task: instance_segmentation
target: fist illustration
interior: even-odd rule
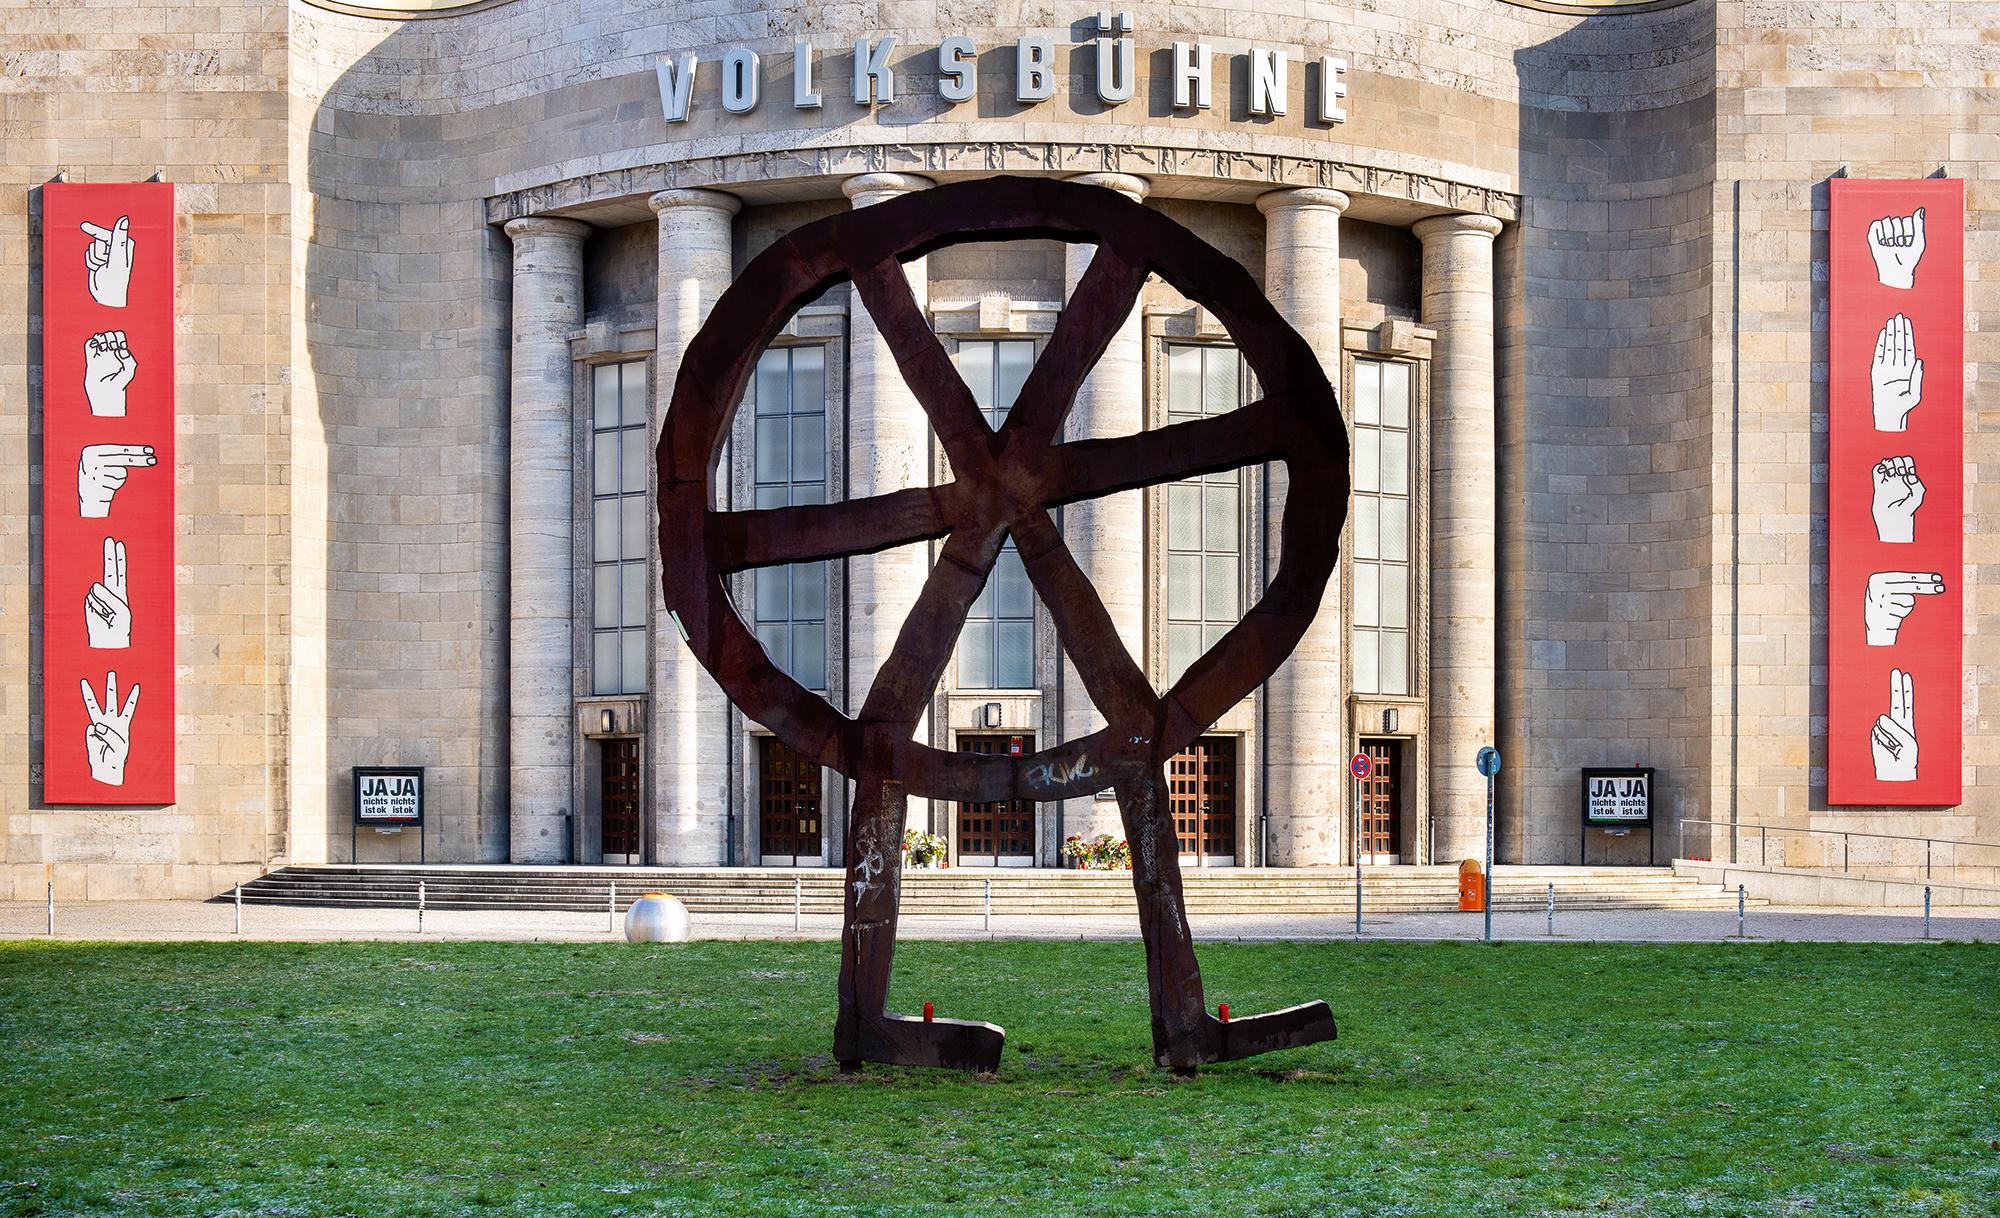
[[[1920,403],[1924,370],[1923,361],[1915,356],[1913,332],[1909,319],[1898,313],[1886,323],[1879,335],[1871,367],[1871,379],[1874,423],[1876,431],[1899,432],[1905,431],[1909,414]]]
[[[1917,596],[1938,595],[1945,590],[1941,574],[1898,571],[1884,571],[1869,576],[1864,597],[1864,617],[1867,646],[1887,646],[1895,644],[1900,626],[1915,606]]]
[[[127,589],[125,544],[108,537],[104,541],[102,579],[87,591],[84,604],[89,647],[99,649],[123,649],[130,647],[132,616]]]
[[[88,287],[91,296],[99,305],[122,308],[126,306],[131,273],[137,245],[131,238],[129,217],[121,216],[110,230],[89,222],[83,222],[80,226],[92,239],[84,254],[89,273]]]
[[[1889,288],[1912,289],[1916,269],[1925,249],[1925,210],[1919,207],[1912,215],[1884,217],[1871,223],[1867,235],[1869,249],[1875,263],[1879,282]]]
[[[85,733],[85,746],[93,779],[107,785],[119,786],[123,784],[130,746],[131,728],[141,687],[135,682],[121,711],[117,701],[117,677],[115,672],[107,672],[105,699],[101,706],[88,679],[80,680],[80,686],[91,724]]]
[[[1915,731],[1913,682],[1909,674],[1900,669],[1894,669],[1890,679],[1890,709],[1887,715],[1879,716],[1871,732],[1871,742],[1877,781],[1915,781],[1918,775],[1918,744]]]
[[[98,417],[124,417],[126,413],[126,391],[137,372],[137,361],[130,353],[124,331],[107,331],[93,336],[86,341],[84,385],[92,415]]]
[[[1914,514],[1924,500],[1925,488],[1917,474],[1914,459],[1909,456],[1888,457],[1877,464],[1873,470],[1874,488],[1872,509],[1879,541],[1886,543],[1912,543],[1914,534]]]
[[[98,444],[83,447],[79,460],[78,491],[81,515],[86,518],[104,518],[108,516],[113,495],[126,483],[130,469],[152,467],[158,463],[151,445],[115,444]]]

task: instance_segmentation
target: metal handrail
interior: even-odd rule
[[[1842,854],[1840,871],[1850,872],[1850,838],[1862,838],[1895,842],[1922,843],[1924,851],[1923,877],[1932,879],[1934,846],[1953,847],[1951,865],[1955,871],[1959,864],[1956,855],[1957,848],[1966,847],[2000,851],[2000,842],[1985,842],[1912,834],[1895,834],[1870,831],[1740,821],[1732,822],[1703,818],[1683,817],[1682,826],[1704,825],[1730,829],[1730,863],[1738,863],[1739,844],[1743,831],[1755,831],[1759,840],[1759,865],[1768,866],[1767,838],[1770,832],[1812,834],[1841,837]]]

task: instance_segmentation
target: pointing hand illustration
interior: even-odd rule
[[[1890,216],[1873,221],[1867,233],[1868,246],[1875,263],[1879,282],[1889,288],[1912,289],[1916,267],[1925,250],[1925,209],[1919,208],[1910,216]]]
[[[1913,781],[1917,778],[1918,744],[1915,734],[1914,695],[1912,677],[1901,669],[1894,669],[1890,679],[1890,709],[1887,715],[1879,716],[1871,732],[1871,741],[1877,781]]]
[[[1921,400],[1924,364],[1915,354],[1913,330],[1907,317],[1899,313],[1886,322],[1879,336],[1870,370],[1875,430],[1887,432],[1900,432],[1906,429],[1908,416]]]
[[[125,308],[136,246],[130,235],[129,217],[121,216],[110,230],[86,221],[79,227],[93,238],[85,252],[86,265],[89,269],[89,292],[98,305]]]
[[[108,516],[112,499],[117,490],[125,484],[131,468],[148,468],[158,463],[151,445],[117,444],[86,445],[82,450],[79,463],[78,488],[81,515],[86,518],[103,518]]]
[[[140,686],[135,682],[122,711],[117,705],[117,673],[107,672],[104,704],[100,705],[88,679],[80,680],[80,686],[91,723],[85,734],[85,746],[93,779],[106,785],[122,786],[130,745],[131,727],[140,693]]]
[[[1941,574],[1901,571],[1886,571],[1873,574],[1869,577],[1864,598],[1864,616],[1867,646],[1888,646],[1896,643],[1899,627],[1915,606],[1917,596],[1937,595],[1945,590]]]
[[[86,341],[84,386],[93,417],[125,417],[127,388],[136,374],[137,362],[130,352],[124,331],[107,331],[95,335]]]
[[[1924,500],[1925,488],[1918,476],[1912,456],[1887,457],[1873,468],[1874,489],[1872,509],[1879,541],[1886,543],[1912,543],[1914,534],[1914,514]]]
[[[126,550],[124,544],[108,537],[104,541],[102,580],[91,587],[86,595],[84,605],[89,647],[99,649],[124,649],[130,646],[132,622],[126,575]]]

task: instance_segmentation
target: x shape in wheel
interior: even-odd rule
[[[1152,997],[1156,1060],[1179,1069],[1333,1036],[1333,1019],[1322,1002],[1225,1023],[1207,1016],[1184,911],[1175,835],[1161,790],[1166,761],[1270,676],[1306,632],[1336,563],[1348,492],[1348,445],[1334,392],[1310,347],[1279,315],[1241,266],[1166,217],[1108,190],[1048,180],[1003,177],[943,186],[803,226],[761,253],[723,295],[685,354],[659,445],[659,532],[666,604],[696,657],[742,710],[802,753],[856,781],[846,849],[848,881],[836,1054],[845,1065],[870,1060],[993,1068],[1002,1036],[993,1024],[914,1020],[885,1012],[907,795],[963,801],[1056,800],[1114,788],[1131,842]],[[728,428],[761,352],[796,310],[842,280],[852,281],[949,457],[953,481],[849,502],[734,512],[714,511],[714,482]],[[1156,694],[1055,526],[1051,507],[1265,461],[1284,461],[1290,474],[1280,561],[1259,602],[1163,695]],[[1010,535],[1106,728],[1020,758],[942,752],[910,738],[946,667],[966,615]],[[858,713],[851,719],[777,669],[729,600],[726,577],[749,568],[861,554],[943,538],[940,555]],[[1097,250],[1002,427],[990,428],[912,295],[900,264],[957,242],[1035,239],[1092,244]],[[1264,388],[1261,399],[1230,413],[1114,439],[1056,443],[1078,388],[1136,302],[1148,274],[1157,274],[1221,321]]]

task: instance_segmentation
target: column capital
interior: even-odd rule
[[[742,204],[740,198],[725,192],[695,188],[665,190],[654,193],[647,200],[649,208],[657,214],[663,215],[671,209],[689,207],[699,207],[717,210],[733,215],[741,210]]]
[[[1103,187],[1117,192],[1135,202],[1142,202],[1150,192],[1150,182],[1145,178],[1129,174],[1110,172],[1091,172],[1069,176],[1066,181],[1082,185]]]
[[[507,221],[504,226],[504,232],[517,243],[524,237],[555,237],[580,241],[590,233],[591,225],[580,221],[552,216],[526,216]]]
[[[1342,214],[1350,207],[1351,199],[1346,193],[1330,188],[1307,187],[1271,191],[1256,197],[1255,204],[1258,210],[1267,215],[1274,211],[1301,208],[1326,208]]]
[[[842,190],[856,208],[864,207],[916,191],[927,189],[936,184],[932,179],[918,175],[888,172],[871,172],[846,179],[842,183]]]
[[[1419,240],[1427,243],[1434,238],[1463,234],[1481,235],[1490,238],[1500,233],[1504,226],[1500,220],[1482,214],[1472,213],[1459,213],[1431,217],[1418,221],[1412,226],[1412,230]]]

